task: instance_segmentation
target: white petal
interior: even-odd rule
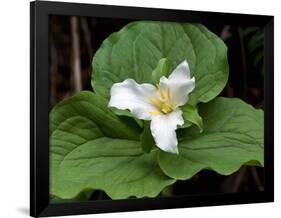
[[[117,108],[123,110],[127,109],[135,116],[140,119],[146,120],[150,120],[152,115],[149,112],[157,110],[149,101],[148,96],[152,96],[153,97],[157,95],[157,91],[156,87],[150,84],[141,84],[136,83],[133,79],[128,79],[120,83],[116,83],[112,86],[111,91],[111,97],[108,106]]]
[[[181,106],[185,104],[188,100],[188,94],[194,89],[195,85],[195,78],[190,78],[190,72],[188,64],[186,60],[185,60],[175,68],[175,69],[170,75],[168,78],[164,77],[164,76],[160,78],[160,86],[164,88],[165,89],[169,87],[171,92],[171,96],[174,102],[175,101],[177,105],[177,106]]]
[[[178,143],[176,134],[176,130],[178,125],[180,126],[184,124],[184,121],[182,117],[182,112],[180,109],[176,109],[176,110],[168,114],[164,115],[156,115],[152,117],[151,126],[150,125],[152,136],[153,136],[157,146],[162,150],[166,151],[167,152],[178,154],[178,150],[177,145]]]

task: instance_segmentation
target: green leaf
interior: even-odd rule
[[[170,71],[172,70],[185,59],[188,61],[191,71],[191,75],[195,77],[196,81],[195,89],[190,96],[190,101],[195,105],[199,102],[208,102],[219,94],[223,89],[228,78],[227,48],[221,39],[202,25],[198,24],[181,23],[148,21],[140,21],[138,22],[133,22],[127,25],[118,32],[111,34],[102,44],[93,59],[92,88],[99,94],[109,98],[110,90],[113,84],[129,78],[135,79],[139,83],[152,83],[152,73],[162,58],[167,58],[170,63]]]
[[[160,152],[158,160],[160,167],[166,175],[176,179],[180,179],[184,180],[192,177],[202,169],[209,169],[223,175],[228,175],[238,170],[244,164],[263,166],[264,158],[264,143],[263,128],[264,124],[263,117],[263,111],[255,109],[253,107],[238,99],[232,99],[219,97],[208,103],[199,105],[199,111],[204,121],[204,132],[200,134],[197,128],[192,127],[178,131],[179,143],[179,155],[175,155],[164,152]]]
[[[96,95],[92,92],[86,91],[82,91],[77,95],[59,103],[54,107],[51,114],[51,118],[50,129],[51,133],[58,128],[60,124],[69,120],[69,119],[80,118],[94,122],[99,128],[100,132],[110,137],[126,139],[138,140],[141,130],[135,123],[131,122],[127,122],[121,117],[114,115],[107,105],[108,104],[107,100],[101,97]],[[79,130],[77,127],[77,131],[83,131],[83,129]]]
[[[109,108],[113,111],[113,113],[119,116],[121,116],[128,117],[127,122],[131,122],[131,120],[129,118],[133,119],[139,126],[141,128],[143,128],[143,121],[137,118],[131,113],[130,112],[129,110],[123,110],[113,107]],[[125,117],[124,119],[126,119]]]
[[[182,105],[181,109],[183,113],[183,117],[185,122],[183,126],[180,128],[186,128],[190,126],[190,124],[195,124],[199,128],[202,133],[203,129],[203,122],[201,116],[199,115],[197,107],[187,104],[183,106]]]
[[[155,142],[153,137],[151,133],[150,127],[150,123],[149,121],[145,121],[144,124],[144,128],[142,133],[140,137],[141,144],[142,148],[145,153],[149,153],[153,147],[154,145],[155,147]]]
[[[82,201],[88,201],[90,198],[93,192],[93,190],[89,189],[90,190],[85,190],[77,195],[75,198],[69,199],[63,199],[59,198],[56,196],[50,196],[50,202],[55,204],[60,203],[68,203]]]
[[[51,112],[51,117],[50,166],[50,175],[51,179],[50,194],[61,199],[72,199],[78,196],[82,192],[89,190],[104,190],[112,199],[120,199],[127,198],[131,196],[140,197],[155,197],[167,186],[172,184],[176,181],[168,177],[161,171],[157,163],[157,150],[147,154],[143,153],[140,145],[138,128],[134,128],[126,124],[123,120],[112,113],[107,107],[107,103],[100,97],[91,92],[80,92],[79,94],[63,101],[56,106]]]
[[[160,80],[161,77],[163,76],[167,76],[169,72],[169,66],[168,62],[166,58],[161,58],[163,59],[160,59],[158,63],[156,68],[152,71],[152,83],[154,84],[158,84]]]

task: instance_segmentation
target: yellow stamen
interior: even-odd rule
[[[170,110],[168,109],[163,108],[160,110],[166,114],[170,112]]]
[[[176,109],[176,104],[172,101],[170,88],[168,88],[164,94],[163,90],[159,84],[157,84],[157,89],[159,93],[159,94],[158,98],[149,96],[148,98],[153,106],[154,106],[159,110],[157,111],[151,111],[150,114],[155,115],[167,114],[171,112]]]
[[[170,88],[167,89],[167,94],[168,102],[171,103],[172,103],[171,98]]]
[[[165,95],[164,97],[163,91],[159,84],[155,85],[157,86],[158,91],[160,95],[161,100],[165,100]]]
[[[158,107],[158,109],[162,107],[161,102],[160,103],[157,99],[150,96],[147,98],[150,100],[151,104],[153,104],[157,109]]]

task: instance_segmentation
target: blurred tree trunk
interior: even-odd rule
[[[80,55],[80,47],[79,43],[80,39],[79,38],[79,26],[78,19],[76,16],[72,16],[71,19],[71,24],[72,42],[72,49],[73,67],[73,77],[74,89],[74,93],[76,93],[82,90],[81,68]]]

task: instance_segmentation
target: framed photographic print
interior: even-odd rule
[[[273,201],[273,39],[273,17],[269,16],[130,7],[36,1],[30,4],[31,86],[31,153],[30,216],[48,216],[142,210],[267,202]]]

